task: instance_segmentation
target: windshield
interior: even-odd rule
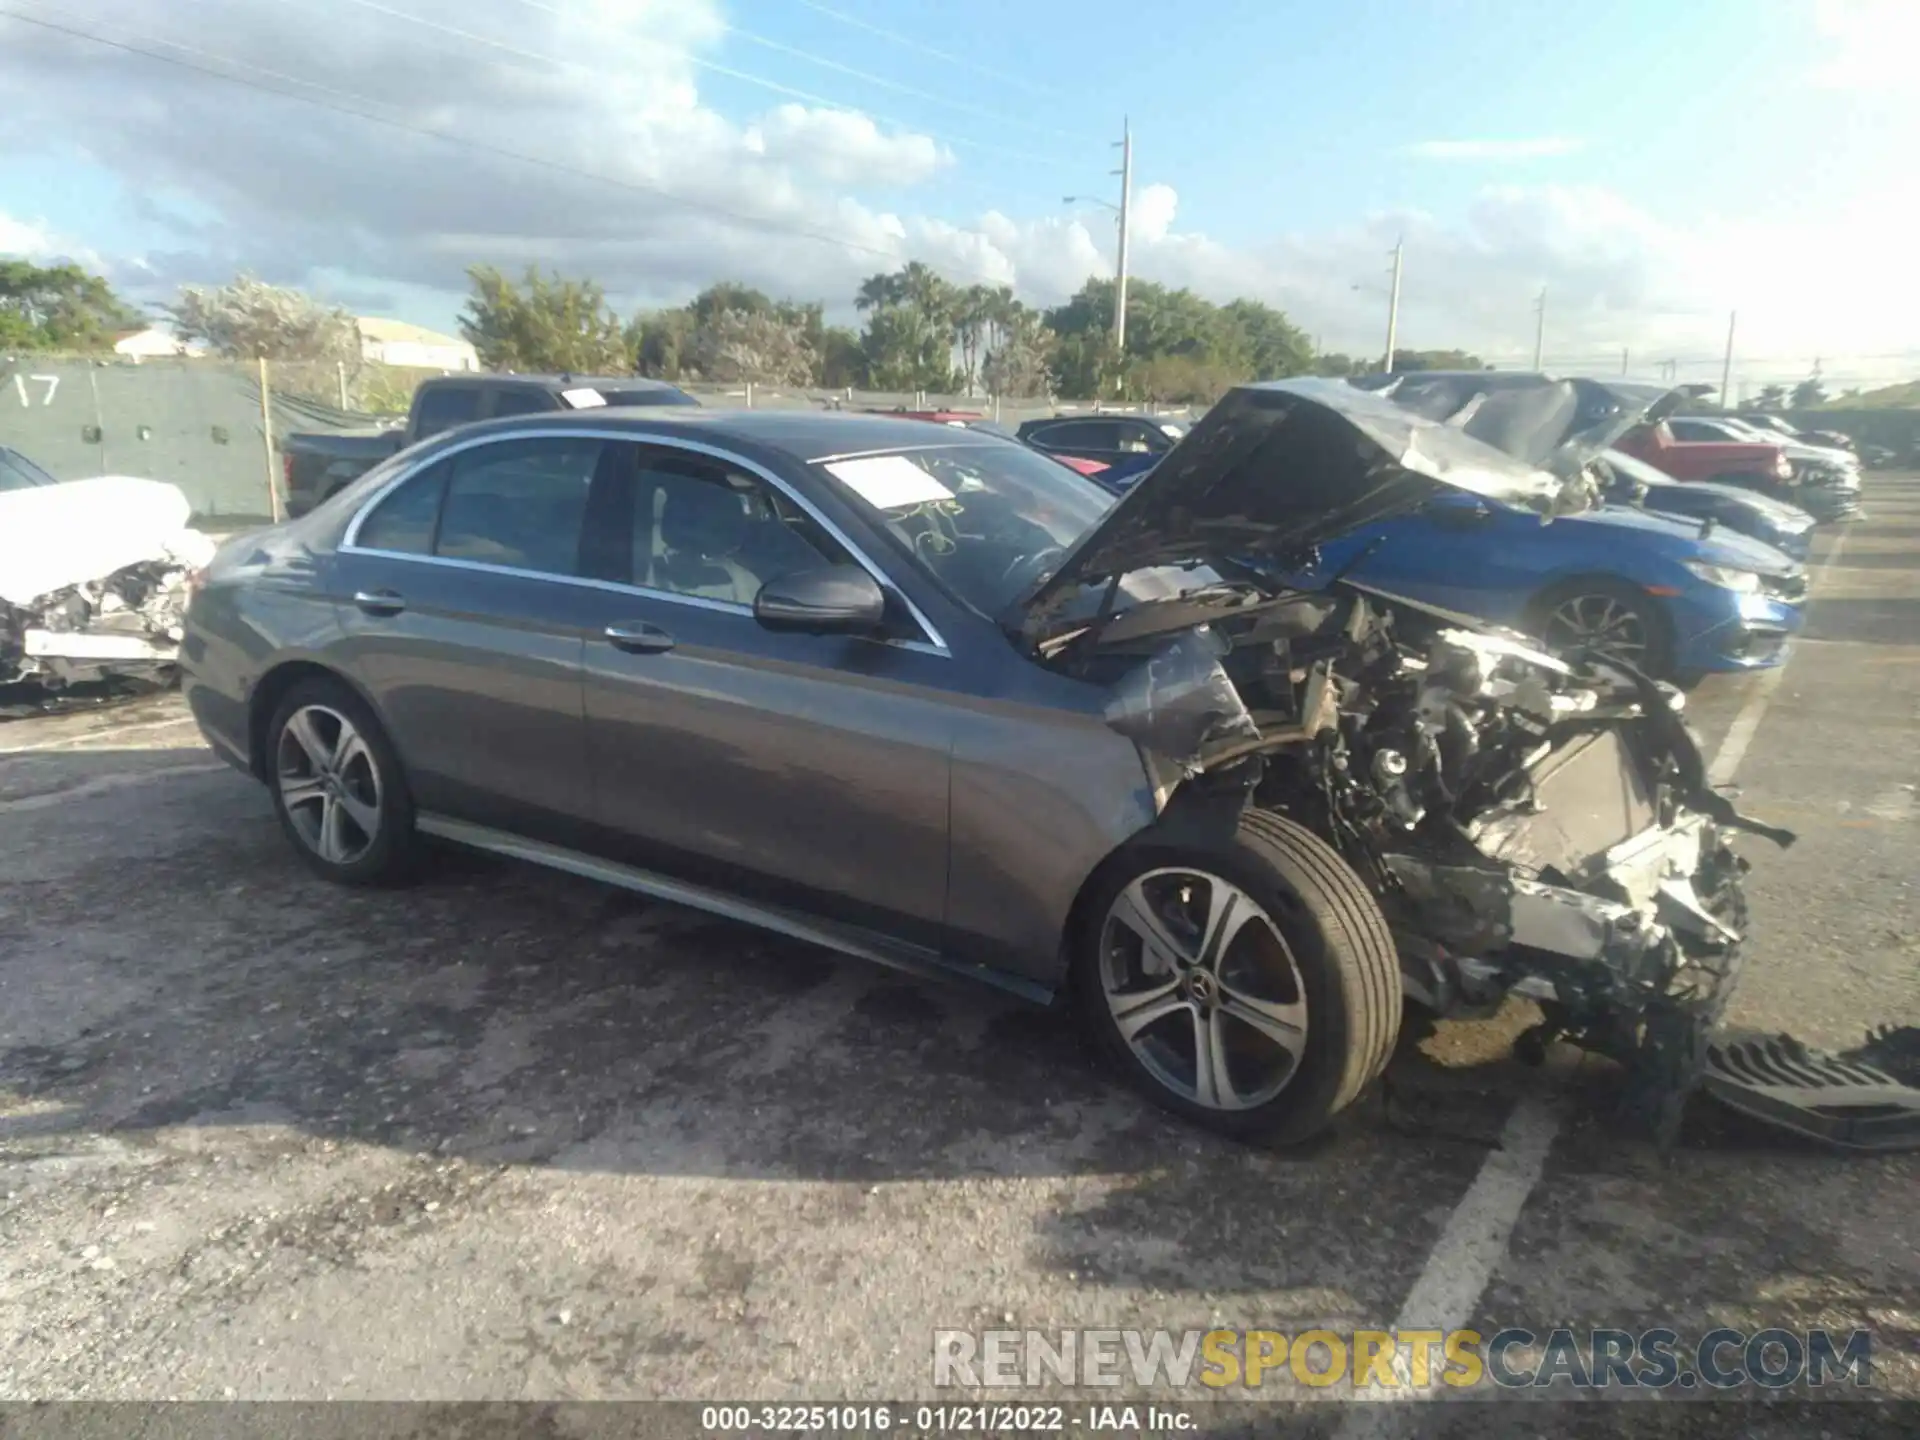
[[[55,478],[16,452],[9,450],[0,450],[0,491],[12,491],[54,485],[58,483]]]
[[[985,616],[995,617],[1049,570],[1114,501],[1100,486],[1020,444],[994,442],[918,448],[816,463],[846,495],[875,512],[893,540],[951,594]]]
[[[609,407],[697,406],[699,401],[679,389],[659,388],[647,388],[632,390],[620,390],[604,389],[600,391]]]

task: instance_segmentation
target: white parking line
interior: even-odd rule
[[[1453,1212],[1394,1322],[1397,1331],[1432,1329],[1451,1332],[1467,1325],[1508,1247],[1513,1230],[1542,1174],[1560,1125],[1560,1115],[1551,1102],[1531,1093],[1517,1104],[1503,1129],[1498,1147],[1491,1152]],[[1337,1440],[1394,1440],[1413,1432],[1418,1410],[1407,1402],[1433,1398],[1441,1384],[1431,1371],[1427,1386],[1413,1387],[1409,1351],[1403,1346],[1393,1363],[1398,1388],[1359,1390],[1355,1399],[1396,1402],[1348,1413],[1337,1433]],[[1758,730],[1788,665],[1784,664],[1761,675],[1710,762],[1707,781],[1716,788],[1730,783]],[[1844,550],[1848,532],[1843,530],[1813,576],[1811,587],[1815,601]]]
[[[114,738],[123,735],[169,727],[193,724],[192,715],[183,715],[163,720],[140,722],[97,730],[39,743],[0,750],[0,760],[12,755],[86,748],[90,742]]]

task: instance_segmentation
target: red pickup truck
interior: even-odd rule
[[[1710,481],[1732,484],[1769,493],[1781,492],[1793,477],[1793,470],[1782,446],[1762,443],[1676,441],[1665,422],[1637,427],[1616,443],[1616,448],[1682,481]]]

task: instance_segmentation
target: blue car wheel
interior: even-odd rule
[[[1531,608],[1535,628],[1552,650],[1563,651],[1590,649],[1616,656],[1655,677],[1669,678],[1673,663],[1673,642],[1669,620],[1654,598],[1638,587],[1603,575],[1565,581],[1538,595]]]

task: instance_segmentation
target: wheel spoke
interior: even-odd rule
[[[343,723],[331,759],[332,768],[337,775],[345,775],[350,764],[357,760],[364,759],[371,765],[371,757],[365,742],[353,727]]]
[[[1234,1089],[1227,1065],[1227,1055],[1217,1012],[1203,1013],[1196,1008],[1193,1012],[1193,1034],[1195,1058],[1195,1098],[1202,1104],[1212,1108],[1234,1108],[1241,1099]]]
[[[1209,909],[1203,933],[1204,940],[1199,959],[1200,966],[1217,973],[1222,959],[1241,930],[1259,915],[1258,909],[1248,897],[1234,887],[1216,881],[1209,884]]]
[[[1222,985],[1221,1012],[1259,1033],[1289,1054],[1297,1057],[1304,1048],[1307,1016],[1304,1002],[1283,1003],[1261,999]]]
[[[1109,996],[1110,1011],[1122,1035],[1130,1042],[1143,1030],[1172,1014],[1187,1007],[1187,1002],[1178,995],[1179,981],[1175,979],[1147,990]]]
[[[298,711],[288,722],[285,730],[296,742],[307,757],[311,771],[316,774],[325,771],[330,765],[333,749],[320,734],[313,720],[313,710]]]
[[[1110,918],[1133,932],[1160,963],[1155,971],[1171,971],[1179,960],[1191,958],[1188,947],[1182,945],[1154,912],[1143,888],[1143,881],[1137,879],[1123,891],[1110,912]]]
[[[379,822],[379,810],[377,805],[371,805],[343,789],[335,798],[335,805],[361,832],[366,842],[371,842],[376,834]]]
[[[333,863],[342,863],[347,857],[347,848],[342,826],[344,811],[333,796],[329,795],[324,799],[321,819],[318,832],[319,852],[322,858]]]
[[[325,800],[326,792],[322,781],[309,777],[289,777],[282,777],[280,787],[284,804],[290,810],[297,806]]]

